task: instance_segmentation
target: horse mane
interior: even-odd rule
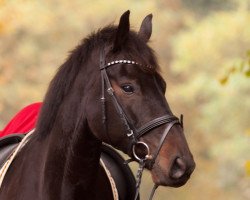
[[[49,87],[45,96],[41,110],[39,115],[37,124],[36,129],[36,133],[41,136],[47,136],[51,131],[58,115],[60,106],[67,95],[72,88],[75,80],[81,69],[81,68],[85,67],[86,63],[94,49],[102,47],[106,45],[112,45],[117,31],[117,26],[111,25],[99,30],[95,33],[90,34],[89,36],[82,40],[80,44],[72,51],[70,53],[65,63],[60,66],[56,74],[50,83]],[[141,39],[139,37],[137,33],[130,30],[128,42],[122,47],[122,51],[124,58],[128,59],[133,58],[138,62],[145,65],[150,65],[155,67],[154,71],[158,70],[158,65],[152,49]],[[144,71],[149,70],[142,66],[138,66]]]

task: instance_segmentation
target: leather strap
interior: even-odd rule
[[[173,121],[178,120],[179,122],[178,118],[172,115],[166,115],[162,116],[158,118],[152,120],[144,125],[138,129],[136,131],[138,139],[140,137],[150,130],[152,130],[152,129],[157,127],[163,124],[169,123]]]
[[[106,68],[109,66],[120,63],[118,61],[116,62],[112,62],[109,64],[105,65],[105,52],[104,48],[103,48],[100,53],[100,66],[101,74],[102,94],[101,98],[102,104],[102,120],[105,125],[105,131],[106,129],[107,131],[106,121],[106,117],[105,98],[105,85],[107,89],[107,92],[111,98],[118,114],[121,120],[124,125],[126,131],[126,135],[130,138],[130,146],[136,142],[136,137],[135,137],[133,129],[130,126],[127,118],[125,113],[119,103],[114,93],[114,91],[111,84],[107,74]],[[106,131],[106,134],[110,141],[111,141],[111,138],[109,136],[108,132]]]
[[[176,120],[172,121],[171,122],[167,124],[167,126],[163,134],[159,143],[159,145],[157,149],[155,155],[154,153],[154,157],[150,160],[149,165],[150,170],[153,166],[156,160],[157,156],[158,156],[160,151],[167,136],[171,128],[176,124],[180,124],[179,119],[178,121],[178,117]]]

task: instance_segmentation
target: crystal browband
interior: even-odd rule
[[[116,61],[112,61],[106,64],[102,67],[100,68],[102,69],[107,68],[113,65],[118,64],[128,64],[141,66],[151,69],[152,69],[154,68],[150,65],[144,65],[134,61],[128,60],[114,60]]]

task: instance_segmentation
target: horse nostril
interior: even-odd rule
[[[180,178],[185,174],[187,167],[185,161],[181,158],[179,157],[174,160],[176,161],[174,161],[170,171],[170,177],[175,179],[179,179]]]

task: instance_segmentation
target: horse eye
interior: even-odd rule
[[[122,90],[126,93],[131,94],[134,92],[134,89],[132,85],[125,85],[121,86]]]

